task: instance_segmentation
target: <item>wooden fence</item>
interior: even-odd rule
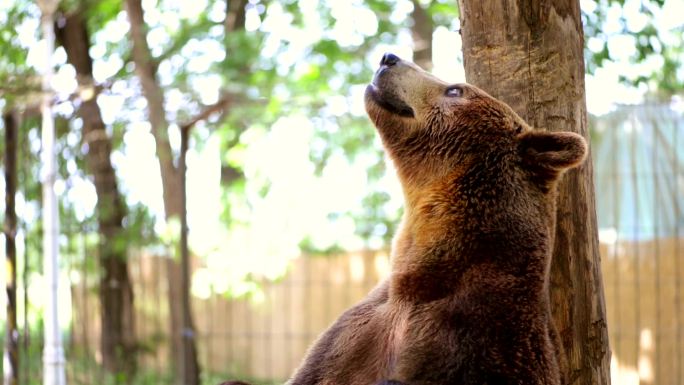
[[[201,363],[205,371],[262,379],[276,384],[287,378],[298,365],[311,342],[346,309],[365,296],[390,271],[387,253],[363,252],[321,257],[301,257],[293,261],[288,273],[277,282],[261,281],[262,294],[248,298],[232,299],[215,294],[206,299],[195,298],[193,304],[195,321],[199,336],[198,344]],[[601,245],[602,262],[610,339],[613,356],[612,370],[613,384],[623,385],[642,384],[681,385],[684,366],[684,268],[683,253],[684,239],[664,238],[641,242],[622,242]],[[145,347],[140,366],[162,371],[168,367],[168,317],[164,258],[140,255],[131,262],[138,311],[137,332]],[[98,359],[99,325],[96,296],[91,283],[83,279],[79,287],[73,287],[74,325],[87,325],[72,330],[70,343]]]

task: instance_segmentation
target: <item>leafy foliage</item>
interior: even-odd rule
[[[227,32],[224,23],[226,8],[224,0],[204,0],[204,11],[169,0],[147,3],[149,38],[166,96],[167,117],[171,123],[171,137],[177,136],[177,127],[202,111],[206,106],[225,96],[230,102],[227,111],[195,126],[192,145],[199,153],[210,140],[218,140],[221,154],[221,219],[226,229],[248,225],[250,211],[270,196],[273,185],[266,177],[246,179],[244,155],[255,137],[267,136],[270,128],[285,116],[306,116],[313,126],[309,158],[318,178],[330,171],[330,158],[344,156],[350,164],[363,163],[367,169],[367,195],[355,209],[327,213],[331,221],[353,219],[358,237],[367,245],[385,245],[393,233],[398,215],[397,207],[389,202],[386,185],[381,182],[386,170],[379,143],[364,114],[353,108],[359,90],[371,77],[375,66],[370,60],[378,46],[393,44],[411,27],[409,0],[352,2],[247,1],[243,26]],[[669,95],[683,91],[684,77],[681,67],[684,45],[682,28],[660,26],[654,21],[667,11],[667,1],[602,0],[583,9],[587,47],[587,67],[590,72],[622,58],[642,69],[621,75],[624,82],[644,86],[653,93]],[[130,58],[130,44],[126,36],[127,20],[119,0],[67,0],[60,3],[62,12],[84,12],[90,31],[96,68],[96,82],[104,88],[100,100],[121,100],[118,114],[105,116],[116,157],[126,153],[127,136],[144,118],[144,105]],[[33,2],[14,0],[0,18],[0,85],[4,108],[35,103],[39,84],[34,64],[29,63],[28,44],[37,39],[39,11]],[[85,180],[81,143],[72,132],[79,124],[73,113],[78,102],[77,98],[61,100],[58,109],[64,118],[58,126],[60,176],[66,181],[66,191]],[[157,234],[154,217],[160,214],[133,198],[126,222],[129,245],[154,244]],[[427,11],[436,26],[455,27],[459,10],[448,0],[415,0]],[[94,228],[92,213],[65,197],[61,206],[64,222],[74,224],[74,232]],[[38,148],[33,148],[23,184],[29,202],[40,200]],[[625,57],[614,40],[631,42],[634,49]],[[26,124],[23,132],[38,140],[35,119],[30,130]],[[308,252],[316,248],[312,242],[301,243]],[[341,245],[321,245],[321,251],[335,249]],[[60,58],[58,69],[69,68]],[[638,22],[631,21],[635,12],[641,15]],[[356,20],[346,19],[345,12],[350,12]],[[171,140],[177,156],[179,144]]]
[[[34,28],[32,32],[37,30],[38,25],[37,20],[39,11],[34,4],[26,2],[11,3],[9,8],[0,13],[0,98],[4,103],[4,110],[8,110],[17,104],[25,104],[35,98],[40,90],[40,80],[35,70],[27,65],[27,46],[35,35],[27,36],[31,24]],[[26,25],[25,29],[21,30],[22,34],[17,33],[17,25]]]
[[[684,91],[684,75],[681,64],[684,60],[684,22],[671,22],[672,15],[668,15],[672,5],[677,1],[655,0],[640,1],[626,0],[602,0],[596,3],[587,3],[583,13],[583,19],[587,44],[586,56],[587,60],[587,70],[591,73],[610,62],[625,61],[632,65],[633,70],[628,73],[620,75],[620,80],[626,84],[645,87],[652,94],[667,97]]]

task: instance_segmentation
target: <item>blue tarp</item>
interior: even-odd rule
[[[621,240],[633,240],[638,241],[664,237],[684,236],[684,112],[668,104],[647,104],[631,106],[622,106],[610,114],[590,119],[590,124],[596,192],[598,222],[600,231],[610,231]]]

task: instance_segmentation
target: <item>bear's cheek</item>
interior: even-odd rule
[[[396,131],[397,121],[393,114],[376,104],[372,102],[372,104],[367,105],[367,112],[369,117],[379,132],[384,133],[389,132]]]

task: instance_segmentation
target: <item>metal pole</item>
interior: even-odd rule
[[[41,173],[43,202],[43,252],[44,274],[47,285],[47,303],[44,310],[44,322],[43,385],[65,385],[65,361],[58,316],[59,260],[58,238],[59,234],[59,223],[57,202],[54,186],[56,178],[56,164],[54,118],[52,112],[52,93],[50,82],[53,75],[52,59],[55,39],[53,25],[53,20],[58,1],[54,0],[37,0],[42,12],[41,23],[45,48],[45,65],[43,69],[42,85],[43,93],[41,105],[42,127],[42,144],[41,159],[43,168]]]

